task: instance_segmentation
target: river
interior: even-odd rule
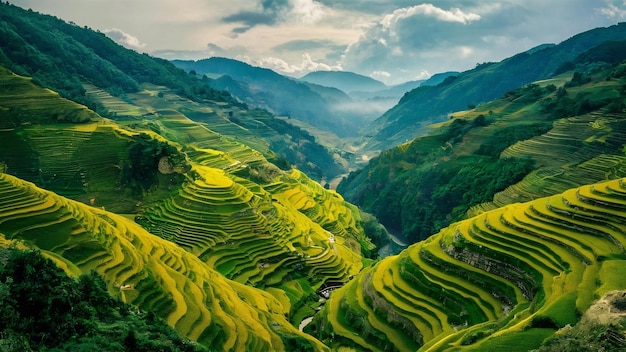
[[[407,248],[408,244],[399,238],[399,236],[388,231],[389,243],[378,250],[378,255],[382,258],[400,253],[403,249]]]

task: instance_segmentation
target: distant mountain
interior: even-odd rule
[[[40,250],[73,276],[95,271],[104,278],[107,292],[159,317],[186,338],[192,339],[210,350],[324,351],[329,350],[310,336],[299,332],[296,327],[302,318],[314,313],[316,292],[327,282],[342,282],[357,274],[364,264],[362,253],[371,253],[374,247],[364,232],[359,210],[288,164],[279,162],[268,148],[268,142],[253,135],[286,140],[293,153],[321,153],[315,144],[288,125],[274,125],[273,117],[264,111],[229,108],[226,112],[218,110],[219,105],[185,99],[168,87],[142,83],[139,91],[117,98],[89,83],[85,83],[86,95],[108,110],[121,113],[105,119],[84,106],[59,96],[56,92],[33,84],[33,80],[0,67],[0,238],[0,247],[15,246]],[[6,280],[0,283],[3,301],[24,298],[18,291],[7,291]],[[32,328],[41,336],[57,336],[58,329],[48,324]],[[25,327],[31,326],[28,316],[12,315],[12,322]],[[76,329],[71,334],[80,342],[86,331]],[[284,126],[280,134],[269,126]],[[219,134],[215,130],[229,131],[230,137]],[[258,150],[246,146],[241,140],[257,146]],[[7,262],[0,259],[0,268]]]
[[[316,71],[307,74],[299,79],[299,80],[324,86],[337,88],[349,94],[353,92],[374,92],[384,90],[388,88],[384,83],[369,77],[351,72],[343,71]]]
[[[588,61],[577,66],[576,70],[508,92],[502,97],[467,111],[455,112],[452,119],[440,124],[430,126],[430,134],[382,152],[362,169],[352,172],[336,189],[349,201],[376,215],[382,223],[411,242],[422,240],[450,223],[480,212],[561,192],[571,187],[626,176],[624,151],[626,125],[626,90],[626,64],[614,64],[606,62],[621,62],[624,55],[623,45],[611,45],[612,55],[605,44],[582,54],[580,58],[602,57],[602,61]]]
[[[2,3],[0,10],[0,65],[18,74],[31,77],[36,84],[52,89],[66,98],[85,105],[103,116],[118,120],[138,120],[156,116],[164,109],[176,109],[179,114],[203,123],[211,123],[212,130],[258,150],[271,159],[296,166],[318,180],[324,177],[332,177],[343,172],[344,167],[327,148],[322,146],[307,132],[271,115],[268,111],[252,110],[224,91],[210,88],[210,79],[201,79],[178,68],[168,61],[152,57],[122,47],[101,33],[63,21],[55,17],[41,14]],[[148,89],[153,92],[159,91],[158,99],[139,99]],[[320,98],[314,102],[322,103]]]
[[[618,41],[626,39],[626,22],[606,28],[599,28],[579,34],[557,45],[547,45],[538,47],[496,63],[484,63],[471,70],[463,72],[455,76],[450,76],[437,86],[421,86],[405,95],[398,104],[368,126],[368,134],[373,137],[367,141],[366,150],[383,150],[411,140],[417,136],[424,135],[429,124],[446,120],[451,112],[466,109],[471,106],[494,99],[511,90],[534,81],[547,78],[556,73],[562,66],[574,61],[579,54],[605,41]]]
[[[441,83],[446,79],[451,76],[456,76],[460,74],[460,72],[454,71],[447,71],[449,72],[438,73],[433,75],[429,78],[426,80],[422,82],[420,86],[435,86],[440,84]]]
[[[351,98],[338,89],[321,86],[299,81],[279,74],[269,69],[252,66],[243,62],[227,58],[214,57],[197,61],[177,60],[172,61],[176,66],[187,71],[220,77],[213,81],[209,81],[209,85],[213,88],[226,90],[248,105],[266,109],[278,115],[296,118],[321,129],[329,131],[340,136],[356,135],[357,128],[362,125],[363,119],[357,114],[338,107],[351,102]]]

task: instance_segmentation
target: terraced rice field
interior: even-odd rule
[[[321,186],[297,174],[276,182],[269,187],[253,189],[243,186],[238,178],[232,178],[221,170],[197,165],[195,171],[202,176],[192,181],[186,182],[176,195],[146,210],[139,221],[150,231],[174,242],[196,255],[225,276],[239,282],[255,286],[278,286],[299,277],[306,277],[312,286],[317,287],[327,281],[342,281],[360,271],[360,246],[347,246],[350,241],[356,243],[357,220],[341,198],[323,190]],[[336,243],[330,244],[330,236],[336,236]],[[315,218],[307,217],[307,213],[315,214]],[[323,207],[325,215],[321,215]]]
[[[399,255],[385,259],[341,289],[334,291],[326,307],[314,321],[320,336],[330,347],[349,346],[377,351],[396,349],[400,351],[479,350],[502,346],[516,346],[510,350],[525,350],[536,348],[559,328],[578,321],[578,312],[583,312],[599,297],[610,290],[626,288],[626,281],[609,273],[626,266],[626,178],[571,189],[557,195],[525,203],[513,204],[449,226],[427,240],[414,245]]]
[[[95,270],[104,277],[111,293],[146,310],[152,311],[162,317],[181,334],[217,350],[284,350],[281,334],[307,340],[318,350],[326,349],[320,343],[299,332],[284,319],[285,308],[270,294],[226,279],[195,256],[175,245],[151,234],[127,219],[111,213],[63,198],[7,174],[0,174],[0,242],[21,241],[26,245],[39,248],[73,275]],[[127,285],[132,289],[120,290]]]
[[[585,115],[562,119],[555,122],[552,130],[545,134],[513,145],[502,152],[501,157],[529,158],[535,161],[537,169],[518,183],[496,194],[492,202],[481,204],[472,208],[468,213],[471,217],[485,211],[492,210],[513,203],[526,201],[563,192],[568,189],[579,185],[581,181],[591,183],[620,178],[626,176],[626,156],[616,152],[626,139],[626,124],[624,124],[624,114],[609,114],[605,112],[595,112]]]

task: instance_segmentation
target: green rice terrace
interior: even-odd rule
[[[264,155],[271,151],[259,152],[237,141],[219,134],[175,111],[161,110],[148,120],[135,120],[120,124],[104,118],[47,90],[36,87],[27,79],[4,71],[3,80],[12,82],[14,87],[0,93],[0,106],[8,106],[13,101],[17,87],[29,95],[29,104],[11,106],[11,116],[22,116],[22,120],[6,125],[0,132],[2,140],[12,142],[0,144],[0,159],[5,172],[35,183],[39,186],[89,205],[134,219],[154,234],[178,244],[224,276],[240,283],[263,288],[276,295],[285,307],[289,320],[297,324],[303,318],[314,313],[313,307],[319,304],[315,292],[327,282],[344,282],[360,271],[364,264],[363,253],[368,254],[374,247],[363,232],[359,211],[334,192],[328,191],[296,169],[285,171],[268,162]],[[77,123],[64,120],[64,113],[83,110],[91,115]],[[45,109],[48,103],[58,101],[57,109]],[[51,118],[59,114],[61,122]],[[31,115],[40,119],[33,122]]]
[[[285,343],[296,344],[305,348],[324,349],[320,343],[296,330],[285,318],[286,306],[271,294],[228,280],[197,257],[174,244],[149,233],[137,224],[121,216],[58,196],[7,174],[0,174],[0,232],[4,245],[11,241],[19,241],[39,249],[73,276],[94,270],[106,280],[110,292],[147,311],[151,311],[162,317],[181,334],[206,346],[223,350],[286,350]]]
[[[348,201],[375,215],[386,226],[404,237],[410,244],[424,239],[453,222],[513,203],[522,202],[559,193],[577,186],[626,176],[626,157],[623,150],[626,139],[625,109],[626,103],[626,64],[598,64],[583,66],[546,80],[533,83],[507,93],[499,99],[481,104],[472,109],[451,114],[449,121],[431,126],[431,134],[381,153],[365,167],[352,173],[336,188]]]
[[[428,239],[410,247],[399,255],[387,258],[367,269],[354,280],[334,292],[322,311],[314,320],[315,334],[332,348],[343,346],[374,351],[396,350],[400,351],[489,350],[526,351],[537,348],[548,338],[567,325],[574,325],[595,300],[611,291],[624,289],[626,282],[623,272],[626,268],[626,225],[626,179],[620,179],[567,190],[561,194],[524,203],[512,204],[451,225]]]

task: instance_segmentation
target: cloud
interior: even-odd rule
[[[245,47],[240,46],[236,46],[225,48],[213,43],[208,43],[205,49],[199,50],[157,50],[150,53],[154,56],[170,60],[176,59],[189,60],[196,60],[214,57],[234,57],[247,55],[247,51]]]
[[[256,26],[263,25],[269,26],[284,23],[309,24],[314,24],[323,18],[329,10],[328,8],[319,2],[312,0],[261,0],[255,10],[242,10],[233,14],[223,17],[222,21],[228,23],[235,23],[243,25],[233,29],[233,33],[239,34],[244,33]]]
[[[389,72],[385,71],[374,71],[369,75],[373,78],[378,79],[387,79],[391,77],[391,75]]]
[[[397,9],[383,16],[363,32],[358,40],[349,45],[342,56],[340,63],[347,70],[364,73],[380,72],[384,71],[389,73],[389,77],[377,76],[386,83],[393,84],[410,79],[426,77],[431,72],[438,72],[469,69],[479,62],[498,60],[530,48],[535,45],[527,36],[529,20],[536,16],[538,11],[543,11],[540,0],[529,0],[530,5],[512,2],[491,3],[464,1],[456,3],[465,4],[463,8],[459,7],[445,8],[432,4],[423,4]]]
[[[398,24],[397,23],[412,17],[421,16],[434,18],[440,21],[449,22],[456,22],[464,24],[467,24],[473,21],[480,20],[481,16],[474,13],[466,13],[458,8],[452,8],[449,10],[444,10],[431,4],[421,4],[412,7],[395,10],[392,14],[386,15],[380,22],[381,26],[388,28]]]
[[[345,45],[338,44],[331,40],[325,39],[300,39],[289,41],[273,47],[272,49],[278,52],[291,51],[300,51],[300,52],[313,49],[328,48],[338,48],[345,49]]]
[[[340,65],[330,65],[323,63],[314,61],[308,53],[304,53],[302,56],[302,61],[299,65],[290,64],[280,58],[272,57],[265,57],[258,59],[251,59],[250,57],[244,56],[237,57],[238,60],[244,61],[252,65],[259,66],[271,69],[279,73],[294,76],[299,76],[314,71],[344,70]]]
[[[114,41],[123,46],[127,48],[133,49],[139,51],[140,51],[146,47],[146,44],[141,42],[138,38],[121,30],[117,28],[110,28],[112,29],[107,29],[103,31],[106,35]]]
[[[612,19],[617,18],[622,19],[626,18],[626,5],[626,1],[623,1],[623,2],[620,8],[620,6],[615,4],[616,3],[611,3],[607,2],[606,6],[598,8],[597,11],[601,14],[607,17]]]

